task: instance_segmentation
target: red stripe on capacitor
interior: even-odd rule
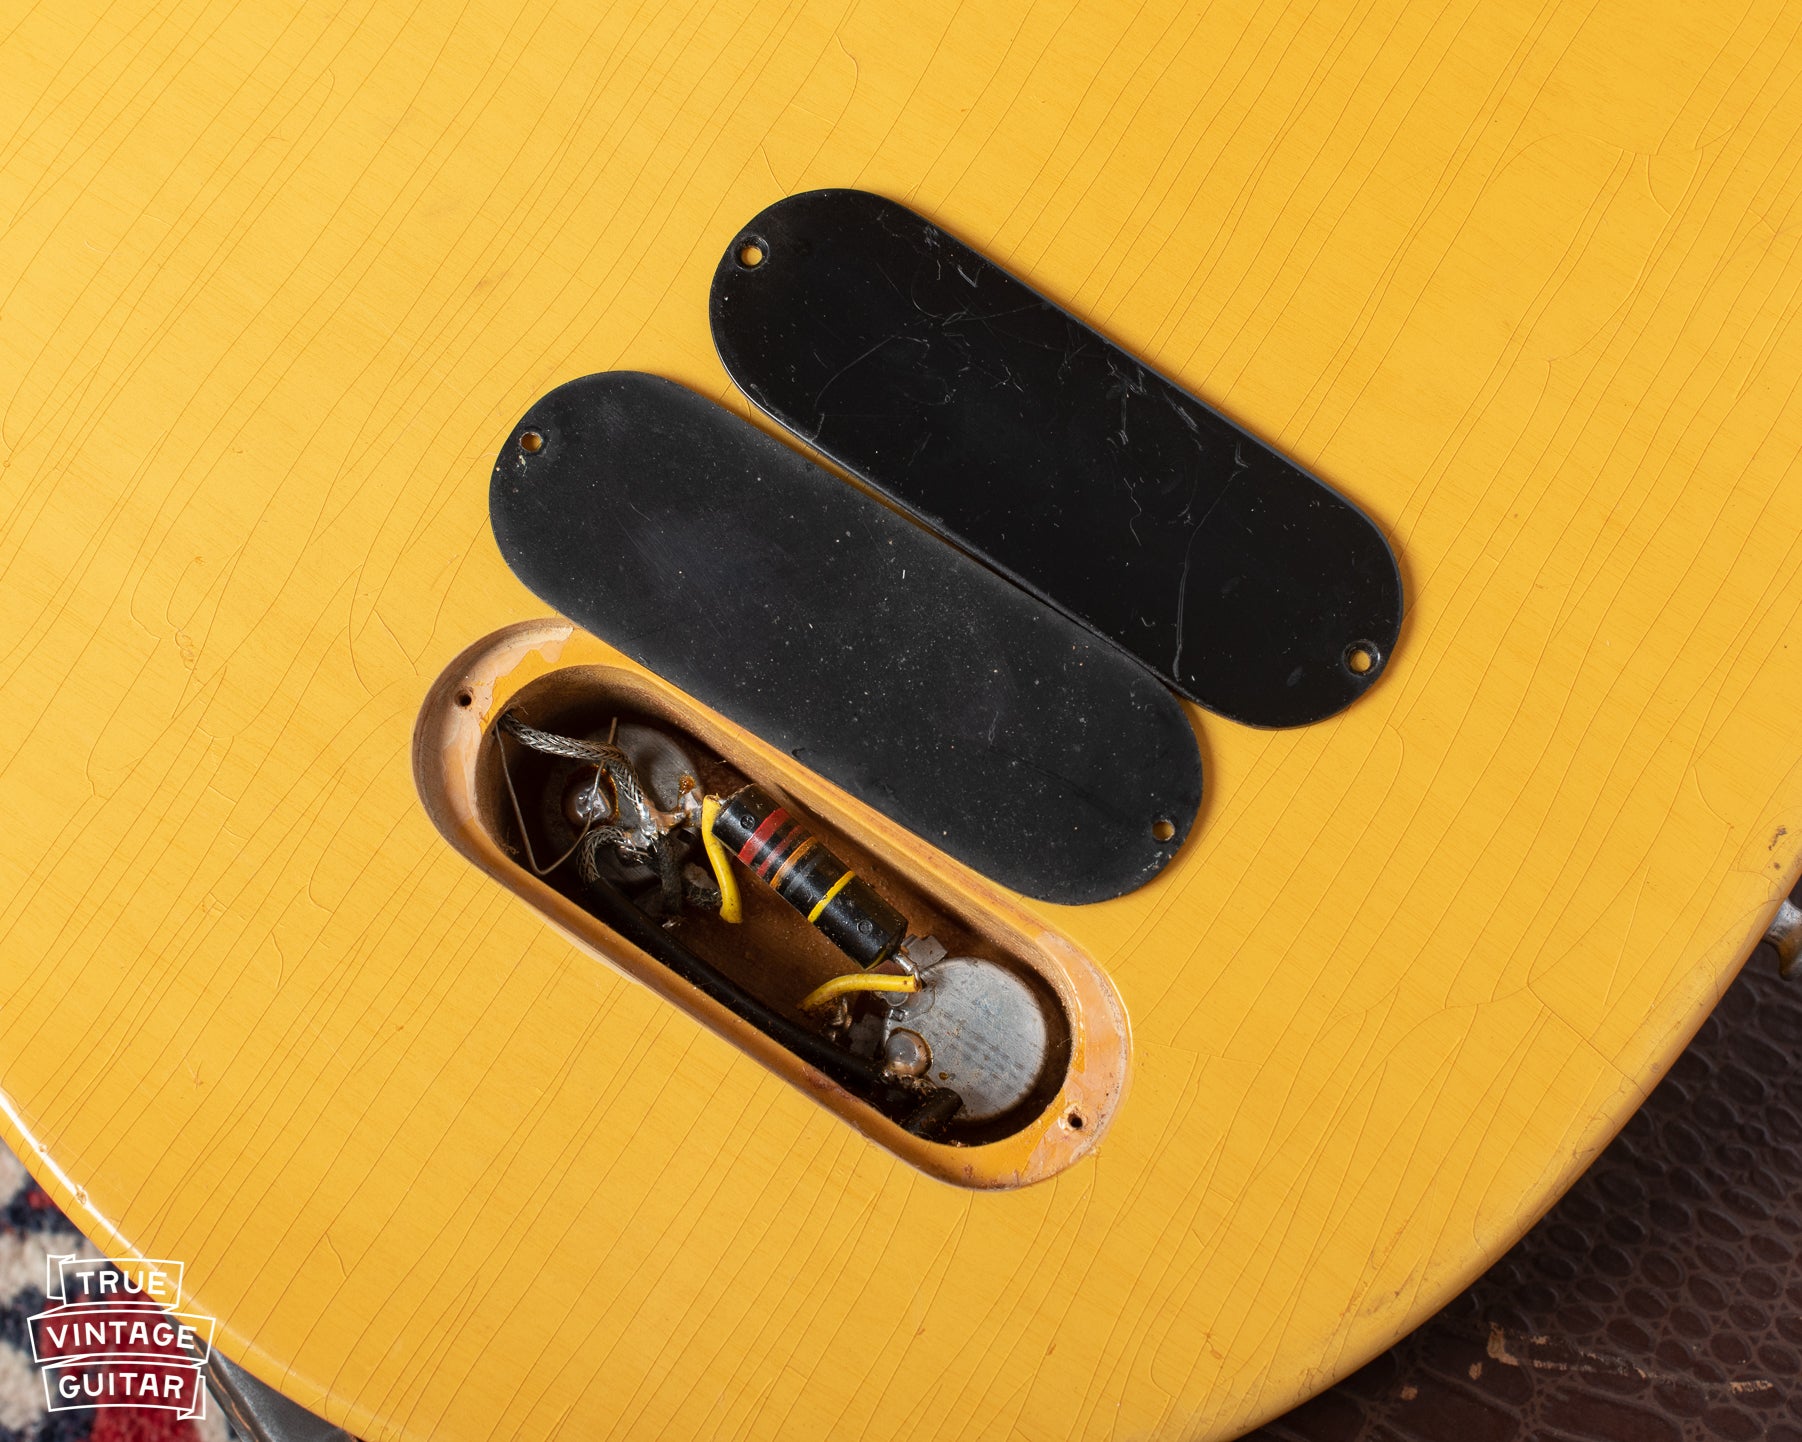
[[[763,851],[754,868],[760,878],[770,880],[772,873],[785,856],[789,854],[796,844],[806,838],[809,833],[793,817],[783,826],[778,828]]]
[[[805,821],[791,815],[756,785],[748,785],[721,803],[713,825],[713,835],[782,898],[860,966],[870,967],[893,953],[906,935],[907,920],[840,860],[827,845],[811,835]]]
[[[753,859],[787,818],[786,808],[776,807],[761,823],[745,842],[737,854],[737,860],[748,866],[753,865]]]

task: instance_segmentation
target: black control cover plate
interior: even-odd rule
[[[1383,534],[1346,499],[923,217],[892,201],[852,189],[797,194],[766,209],[741,231],[716,271],[711,297],[712,334],[728,373],[758,407],[897,505],[1148,665],[1185,696],[1224,716],[1264,728],[1317,722],[1350,704],[1379,674],[1401,629],[1402,595],[1397,565]],[[1375,659],[1361,674],[1352,668],[1356,651]]]
[[[491,522],[503,556],[519,578],[544,601],[645,666],[977,871],[1029,896],[1071,904],[1110,899],[1144,884],[1176,853],[1199,807],[1203,782],[1197,740],[1182,706],[1154,677],[1115,649],[735,415],[671,382],[622,371],[573,380],[540,399],[513,430],[495,465],[490,492]],[[536,452],[521,445],[528,432],[543,439]],[[1175,828],[1163,841],[1153,832],[1159,820]]]

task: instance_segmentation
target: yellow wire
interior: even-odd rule
[[[713,828],[720,809],[719,798],[709,795],[702,800],[701,833],[704,847],[719,887],[721,902],[719,915],[723,921],[736,924],[742,920],[741,902],[728,855],[723,843],[714,836]]]
[[[919,990],[919,980],[914,976],[872,973],[853,973],[832,978],[802,999],[800,1006],[803,1010],[815,1008],[846,994],[863,992],[912,993]]]

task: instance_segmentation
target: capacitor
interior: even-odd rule
[[[811,832],[801,819],[755,785],[746,786],[722,803],[713,824],[713,835],[745,866],[818,929],[832,943],[866,969],[893,955],[906,937],[908,921]]]

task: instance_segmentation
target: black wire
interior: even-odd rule
[[[907,1085],[890,1075],[879,1063],[852,1054],[781,1015],[690,950],[646,916],[607,880],[596,877],[588,882],[596,914],[622,936],[720,1004],[908,1130],[930,1138],[961,1108],[961,1100],[950,1090],[925,1081]]]
[[[597,917],[689,983],[914,1134],[929,1138],[939,1133],[963,1105],[956,1092],[924,1080],[904,1084],[879,1064],[846,1051],[781,1015],[676,940],[599,873],[592,853],[617,828],[591,832],[592,821],[559,861],[541,870],[532,859],[523,813],[508,770],[504,746],[497,733],[501,767],[531,869],[540,877],[557,868],[570,854],[582,849],[580,869]],[[620,786],[638,798],[642,816],[650,814],[629,761],[617,747],[577,741],[529,728],[509,710],[494,725],[534,749],[606,766]],[[683,878],[667,843],[654,847],[651,858],[658,872],[664,910],[679,913],[684,897]],[[618,756],[617,771],[609,756]]]

